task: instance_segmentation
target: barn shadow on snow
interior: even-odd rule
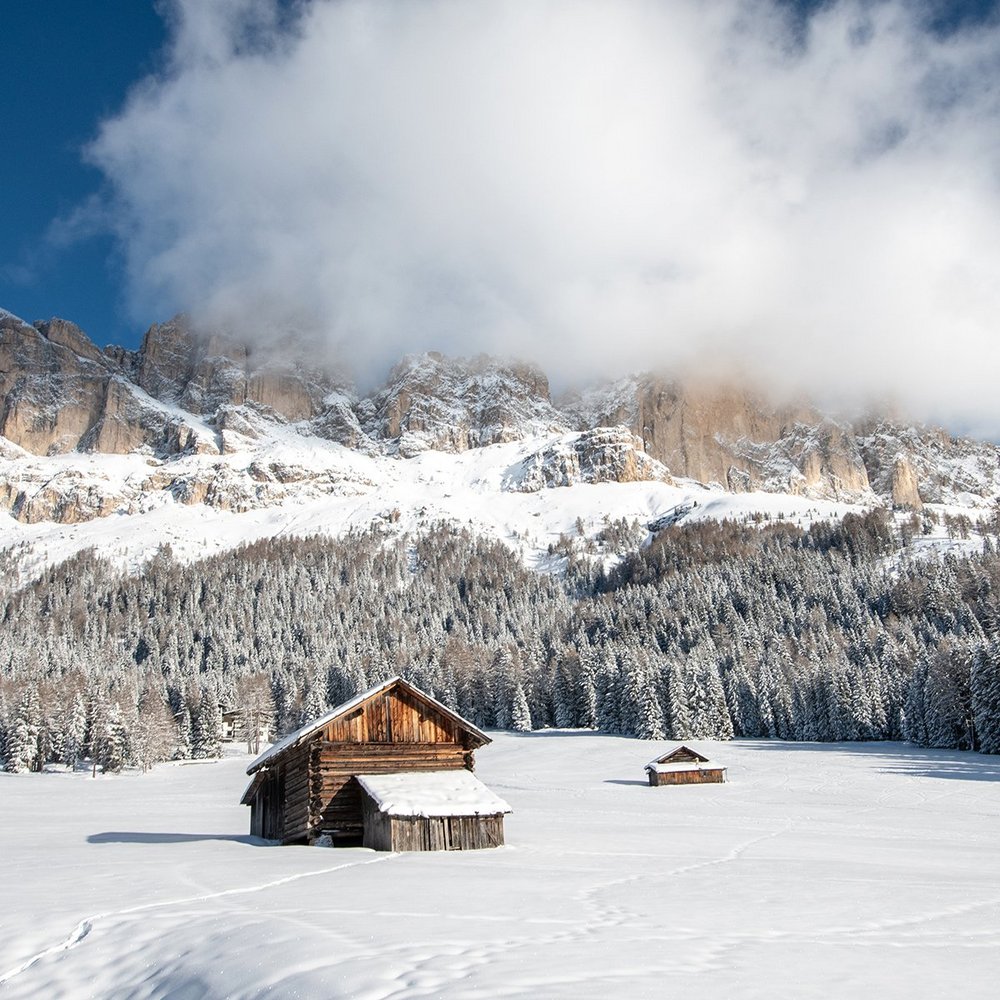
[[[606,784],[630,786],[638,786],[649,787],[649,780],[645,781],[634,779],[607,779],[602,783]]]
[[[745,749],[764,751],[791,751],[807,753],[833,753],[873,759],[882,772],[907,776],[972,781],[1000,781],[1000,756],[984,755],[975,752],[918,747],[898,742],[819,743],[776,740],[740,740],[735,742]]]
[[[259,847],[270,846],[274,843],[249,835],[197,834],[173,832],[153,832],[109,831],[88,835],[87,842],[93,844],[115,844],[130,843],[150,845],[155,844],[174,844],[216,841],[239,843]]]

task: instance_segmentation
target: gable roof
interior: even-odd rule
[[[469,771],[463,768],[440,771],[357,775],[356,779],[381,812],[389,816],[410,817],[443,817],[504,814],[512,811],[509,805],[486,786]]]
[[[335,708],[325,715],[308,723],[275,743],[256,758],[247,769],[247,774],[252,775],[261,768],[272,763],[286,752],[309,738],[330,723],[362,706],[365,702],[395,687],[400,687],[413,697],[433,708],[481,741],[480,746],[493,742],[484,732],[432,697],[400,677],[395,676],[364,692]]]
[[[656,769],[658,765],[671,765],[678,766],[684,764],[694,765],[698,766],[710,763],[709,759],[702,754],[683,744],[677,744],[663,754],[646,765],[646,769]]]

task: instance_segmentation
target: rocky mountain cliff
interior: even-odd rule
[[[529,492],[581,483],[692,480],[730,493],[765,492],[856,503],[882,502],[918,510],[925,503],[986,507],[1000,497],[1000,449],[884,418],[840,421],[806,404],[777,406],[740,386],[678,382],[650,373],[576,391],[553,402],[546,376],[532,365],[488,358],[450,359],[434,353],[405,357],[377,390],[361,396],[343,372],[320,361],[323,353],[291,338],[262,352],[230,338],[193,329],[183,316],[149,328],[138,351],[97,347],[76,325],[60,319],[30,324],[0,309],[0,506],[23,523],[79,521],[145,509],[151,494],[167,492],[175,501],[245,511],[348,487],[354,473],[332,472],[327,459],[290,464],[272,453],[278,439],[339,445],[369,459],[405,460],[429,453],[459,453],[512,442],[528,443],[514,464],[497,472],[500,490]],[[132,456],[129,476],[105,482],[86,471],[86,455]]]

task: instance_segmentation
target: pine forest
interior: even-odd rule
[[[242,712],[248,737],[289,732],[373,684],[400,673],[478,725],[503,729],[588,728],[651,739],[760,737],[828,741],[905,739],[926,746],[1000,753],[1000,570],[995,523],[987,523],[980,554],[913,559],[907,534],[920,528],[879,509],[802,529],[786,523],[703,522],[661,530],[647,545],[638,524],[607,523],[606,538],[632,551],[610,560],[565,537],[553,553],[561,573],[531,572],[505,547],[444,523],[418,539],[375,529],[341,538],[271,539],[192,564],[181,564],[165,548],[136,575],[86,551],[26,586],[17,586],[12,552],[0,560],[0,730],[3,764],[10,771],[39,770],[48,762],[90,762],[107,770],[221,754],[221,708]]]

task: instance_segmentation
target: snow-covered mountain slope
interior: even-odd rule
[[[853,505],[771,494],[735,494],[664,476],[661,467],[649,469],[650,477],[620,482],[607,475],[599,462],[579,462],[580,435],[570,434],[454,452],[425,451],[407,460],[366,454],[281,427],[265,441],[246,441],[243,448],[215,456],[190,454],[165,461],[142,455],[64,455],[43,459],[23,453],[0,457],[0,481],[18,496],[9,513],[0,516],[0,546],[18,550],[27,573],[91,546],[132,566],[146,560],[164,543],[180,558],[192,559],[257,538],[281,535],[341,534],[377,523],[394,532],[417,531],[442,519],[507,543],[538,569],[557,565],[548,552],[563,536],[595,538],[609,522],[621,519],[644,526],[681,504],[690,506],[689,518],[743,516],[758,511],[808,522],[817,518],[842,516]]]
[[[580,391],[553,403],[545,375],[533,366],[487,358],[449,359],[433,353],[408,357],[393,370],[384,386],[363,397],[336,366],[291,336],[262,352],[228,337],[193,330],[182,317],[149,328],[139,352],[97,348],[78,327],[61,319],[31,324],[0,310],[0,547],[17,546],[26,565],[41,565],[91,544],[138,561],[166,542],[187,557],[274,533],[342,532],[380,522],[402,532],[444,518],[514,545],[532,564],[547,565],[549,548],[565,534],[599,535],[605,520],[654,521],[681,506],[687,518],[784,514],[801,519],[842,515],[846,510],[880,504],[918,511],[925,502],[965,510],[975,518],[1000,498],[1000,448],[885,419],[850,424],[803,405],[777,407],[739,387],[675,383],[651,373]]]

